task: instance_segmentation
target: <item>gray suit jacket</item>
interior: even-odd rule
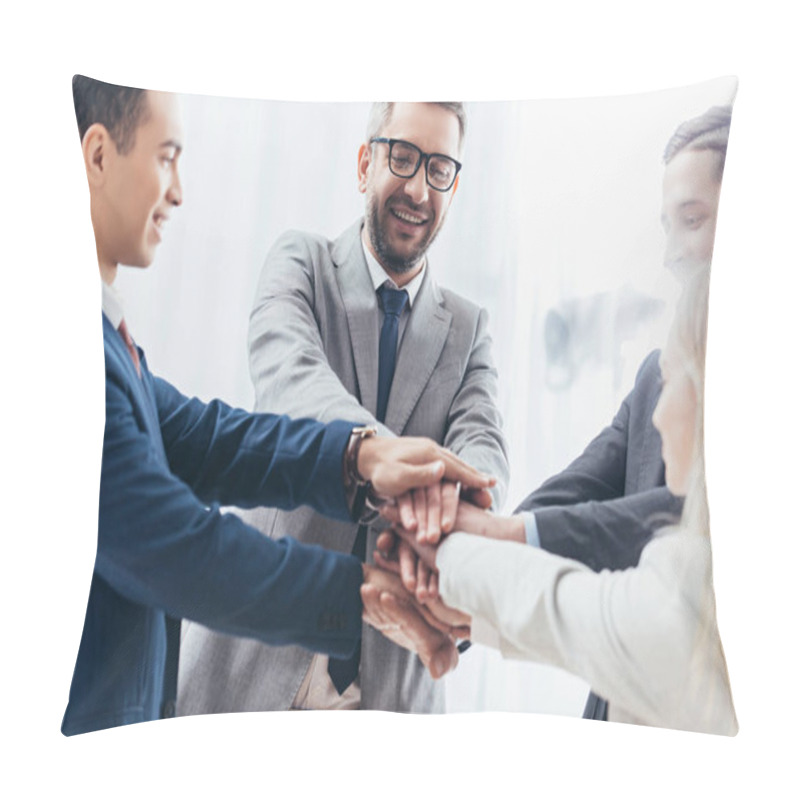
[[[361,424],[376,424],[380,312],[362,249],[360,220],[332,243],[320,236],[296,232],[285,233],[270,250],[261,276],[250,323],[250,368],[256,392],[256,409],[322,420],[344,419]],[[498,477],[494,506],[501,506],[508,476],[506,445],[496,404],[496,376],[485,310],[436,285],[428,267],[398,348],[396,369],[382,433],[427,436],[443,444],[475,467]],[[312,653],[297,647],[269,647],[254,641],[220,635],[195,624],[184,624],[180,660],[178,714],[288,709],[310,665]],[[418,658],[388,641],[371,627],[364,625],[360,674],[361,708],[419,712],[444,711],[443,688],[431,680]],[[357,532],[355,525],[325,519],[306,507],[293,512],[262,508],[241,515],[266,534],[277,538],[285,535],[342,552],[351,552]],[[368,559],[374,550],[376,530],[370,530],[367,542]]]

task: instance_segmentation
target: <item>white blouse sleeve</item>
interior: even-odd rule
[[[517,543],[500,542],[466,534],[451,534],[439,549],[440,591],[445,603],[472,615],[472,640],[498,648],[505,657],[533,660],[563,668],[587,681],[595,691],[635,720],[651,725],[735,733],[736,726],[714,614],[708,538],[680,531],[658,536],[643,551],[639,566],[624,571],[595,573],[577,562]]]

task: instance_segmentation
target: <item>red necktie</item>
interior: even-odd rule
[[[127,328],[125,321],[123,319],[120,323],[118,330],[132,358],[138,376],[141,377],[141,373],[140,362],[137,350]]]

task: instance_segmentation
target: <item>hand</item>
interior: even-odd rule
[[[508,517],[496,515],[465,502],[460,502],[453,529],[460,531],[495,539],[522,543],[526,543],[525,529],[522,517],[518,515]]]
[[[374,553],[375,562],[381,567],[401,576],[404,586],[406,582],[403,576],[404,566],[400,559],[392,560],[383,553],[394,549],[399,553],[405,548],[411,551],[415,569],[423,568],[426,576],[430,576],[430,583],[425,579],[417,578],[416,600],[424,605],[439,622],[452,626],[452,634],[459,638],[468,638],[471,621],[469,616],[444,604],[438,592],[438,573],[429,566],[432,557],[435,557],[435,548],[429,545],[421,544],[411,534],[396,534],[389,531],[385,531],[380,534],[377,544],[379,549]],[[403,535],[408,536],[414,547],[402,539]],[[425,591],[421,593],[420,588],[425,585]],[[417,557],[417,552],[422,553],[422,557]]]
[[[458,625],[452,624],[453,636],[459,639],[468,639],[470,635],[470,617],[444,605],[441,601],[437,601],[430,611],[438,618],[447,620]],[[406,618],[408,611],[394,594],[383,592],[380,596],[380,606],[385,619],[391,620],[393,624],[403,627],[406,623]],[[452,669],[457,665],[457,647],[456,652],[456,659],[452,663]],[[442,667],[446,657],[442,656]]]
[[[410,504],[413,508],[413,513],[418,537],[423,541],[435,544],[442,534],[450,531],[456,518],[460,489],[459,482],[444,481],[424,488],[420,488],[400,496],[396,501],[401,514],[401,519],[407,519],[409,514],[404,514],[404,506]]]
[[[441,483],[413,490],[397,497],[395,501],[399,515],[399,522],[408,530],[416,530],[420,541],[436,544],[443,533],[448,533],[453,529],[460,498],[484,508],[490,507],[492,502],[491,494],[485,489],[461,489],[460,483],[446,480]]]
[[[364,606],[363,619],[377,629],[390,640],[412,651],[416,652],[434,679],[441,677],[457,666],[458,654],[451,634],[455,632],[452,625],[441,622],[426,609],[415,605],[413,599],[403,588],[398,576],[365,564],[361,595]]]
[[[425,542],[420,542],[417,536],[412,532],[398,526],[394,528],[391,534],[397,537],[399,541],[397,545],[398,551],[404,545],[412,550],[413,553],[426,568],[432,571],[437,571],[436,564],[436,554],[437,546],[431,545]],[[386,552],[387,543],[391,548],[391,540],[388,539],[387,532],[383,532],[378,538],[376,543],[378,547],[379,551]],[[380,552],[377,557],[385,560]]]
[[[439,598],[438,587],[438,576],[435,570],[430,569],[424,562],[420,560],[412,548],[395,534],[387,530],[379,534],[377,541],[377,549],[374,554],[375,563],[381,567],[398,575],[405,589],[409,592],[414,594],[418,602],[424,603],[428,600],[435,600]]]
[[[496,478],[482,474],[430,439],[419,437],[390,437],[372,436],[363,440],[359,448],[357,468],[360,475],[371,482],[374,490],[379,496],[389,498],[397,497],[414,489],[440,483],[444,479],[460,483],[465,487],[476,490],[486,490],[496,483]]]

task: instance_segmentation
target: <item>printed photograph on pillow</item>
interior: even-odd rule
[[[739,730],[715,610],[703,440],[704,376],[712,252],[737,81],[732,77],[646,94],[599,98],[491,102],[299,103],[169,94],[74,76],[73,92],[100,274],[106,394],[96,562],[62,733],[70,735],[168,717],[243,711],[365,709],[425,714],[476,711],[536,712],[728,735]]]

